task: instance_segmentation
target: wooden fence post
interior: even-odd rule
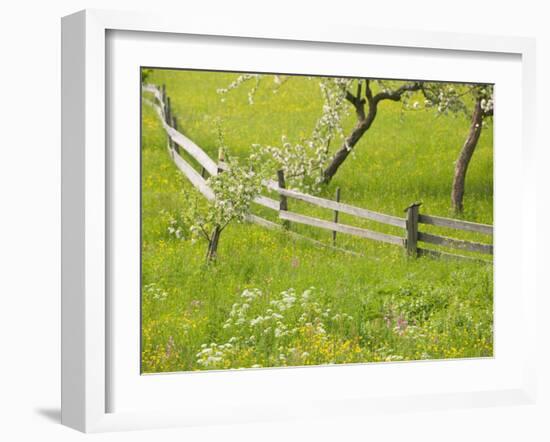
[[[340,187],[336,187],[335,197],[335,201],[338,202],[340,201]],[[334,210],[334,217],[333,219],[334,223],[338,223],[339,215],[339,214],[338,210]],[[333,246],[336,244],[336,240],[337,232],[333,230],[332,234],[332,238]]]
[[[166,103],[165,120],[166,124],[170,125],[171,123],[171,102],[170,97],[166,97]]]
[[[178,126],[177,121],[177,119],[175,115],[172,115],[172,127],[177,131]],[[180,151],[179,146],[177,143],[173,142],[172,143],[173,148],[179,155]]]
[[[166,106],[165,117],[165,121],[167,125],[171,126],[172,120],[171,104],[170,99],[169,97],[166,97]],[[169,133],[167,131],[168,140],[168,144],[171,150],[173,147],[173,142]]]
[[[417,245],[418,237],[418,231],[419,209],[421,203],[413,203],[405,210],[407,213],[406,227],[407,233],[407,237],[405,243],[406,250],[408,255],[412,257],[418,257],[418,249]]]
[[[162,104],[161,108],[162,108],[163,113],[165,120],[166,118],[166,109],[167,105],[166,98],[166,89],[165,84],[162,84],[160,94],[162,96],[160,96]]]
[[[165,84],[162,84],[161,89],[161,99],[164,109],[166,106],[166,88]]]
[[[279,210],[282,211],[287,211],[288,209],[288,205],[287,198],[285,195],[279,194]],[[279,188],[284,189],[286,188],[284,173],[282,169],[277,171],[278,183]],[[286,230],[290,228],[290,223],[287,219],[283,221],[283,226]]]

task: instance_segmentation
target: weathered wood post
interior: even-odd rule
[[[171,105],[171,101],[170,97],[167,96],[166,99],[166,111],[165,120],[166,124],[171,125],[172,115]]]
[[[165,84],[162,84],[161,89],[161,99],[163,106],[163,110],[165,110],[166,106],[166,88]]]
[[[172,115],[172,126],[177,132],[178,126],[177,119],[175,115]],[[179,145],[177,143],[173,142],[172,141],[172,146],[176,153],[180,153]]]
[[[407,237],[405,243],[405,245],[408,256],[413,257],[418,257],[418,249],[417,245],[418,237],[418,230],[419,208],[422,203],[413,203],[405,210],[407,213],[406,227],[407,233]]]
[[[169,97],[166,97],[165,118],[165,123],[170,126],[172,121],[171,122],[172,117],[171,106],[171,102]],[[167,134],[168,144],[170,151],[173,149],[173,143],[170,135],[168,131],[165,133]]]
[[[336,187],[335,197],[335,201],[338,202],[340,201],[340,187]],[[339,217],[339,211],[335,209],[333,219],[334,223],[338,223]],[[336,243],[336,240],[337,232],[333,230],[332,235],[332,239],[333,247]]]
[[[287,211],[288,209],[288,205],[287,198],[285,195],[279,194],[279,210],[282,211]],[[278,183],[278,185],[280,189],[285,189],[286,187],[284,173],[285,172],[281,169],[277,171]],[[284,220],[282,224],[285,229],[289,229],[290,227],[290,223],[288,220]]]

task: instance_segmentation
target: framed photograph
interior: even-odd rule
[[[536,297],[534,270],[526,258],[535,248],[532,107],[525,105],[534,99],[534,41],[527,39],[330,26],[280,30],[273,26],[195,20],[183,25],[172,17],[87,10],[63,18],[62,297],[62,422],[84,432],[260,421],[390,411],[533,403],[536,391],[534,348]]]

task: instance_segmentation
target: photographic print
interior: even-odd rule
[[[142,67],[141,76],[141,373],[153,373],[489,357],[493,356],[493,85],[411,79],[353,78],[287,74],[207,71]]]

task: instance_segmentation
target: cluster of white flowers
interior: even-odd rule
[[[223,344],[219,345],[215,342],[208,344],[202,344],[200,351],[196,354],[197,362],[199,365],[205,368],[224,368],[224,363],[230,359],[232,354],[235,350],[235,345],[237,342],[237,338],[233,337]]]
[[[163,301],[168,298],[168,294],[166,291],[159,287],[155,283],[151,283],[146,285],[143,287],[143,295],[154,300],[159,301]]]
[[[319,78],[318,82],[323,100],[322,112],[314,127],[310,137],[295,143],[291,143],[286,136],[282,136],[282,143],[278,146],[255,144],[254,147],[259,157],[272,164],[272,168],[283,170],[289,186],[309,192],[317,192],[323,179],[323,171],[331,159],[330,144],[334,138],[345,140],[342,124],[343,118],[348,114],[349,108],[345,99],[347,89],[354,79],[344,78]]]
[[[214,193],[215,197],[213,204],[216,213],[220,224],[224,224],[228,219],[236,219],[241,222],[249,212],[250,205],[254,199],[260,192],[262,188],[261,177],[250,167],[240,167],[236,162],[232,162],[229,170],[209,178],[208,183]]]
[[[305,361],[309,355],[304,352],[300,353],[292,345],[300,330],[307,330],[317,336],[323,342],[329,339],[327,329],[331,327],[342,327],[353,320],[352,316],[342,312],[332,312],[330,308],[324,308],[320,302],[320,294],[312,287],[298,294],[293,288],[280,292],[275,298],[269,296],[258,289],[245,289],[240,296],[241,300],[233,304],[223,327],[225,333],[231,336],[224,344],[212,343],[208,345],[204,344],[197,356],[197,363],[206,368],[221,368],[225,366],[231,366],[231,362],[236,354],[244,349],[253,349],[262,343],[278,349],[277,358],[283,366],[289,358],[294,361]]]
[[[355,80],[350,78],[341,78],[335,77],[333,78],[324,78],[319,81],[319,84],[324,101],[323,108],[323,112],[314,129],[312,139],[318,142],[327,144],[334,135],[344,138],[342,123],[342,119],[347,115],[349,108],[346,101],[346,94],[348,89]]]
[[[313,192],[318,191],[323,178],[322,172],[330,160],[330,143],[334,138],[345,139],[341,122],[350,110],[345,98],[347,89],[355,80],[350,78],[326,77],[308,77],[313,80],[318,81],[323,101],[322,112],[309,137],[293,143],[283,134],[281,144],[276,146],[257,144],[252,145],[255,151],[254,156],[270,166],[271,170],[284,170],[287,185],[306,191]],[[218,89],[218,93],[223,95],[252,79],[256,79],[255,85],[248,93],[249,103],[253,104],[253,98],[260,83],[261,76],[257,74],[245,74],[240,76],[227,87]],[[274,75],[272,80],[275,85],[274,92],[290,77]]]
[[[480,93],[483,98],[481,98],[480,105],[484,113],[489,113],[493,112],[494,107],[493,96],[493,90],[492,86],[488,87],[481,90]]]
[[[411,110],[420,110],[435,107],[440,114],[467,112],[467,107],[464,102],[463,97],[465,90],[463,86],[446,83],[440,83],[424,82],[422,90],[425,97],[423,101],[418,101],[418,96],[413,93],[409,92],[403,95],[401,100],[405,109]]]
[[[184,239],[185,235],[184,234],[184,230],[180,224],[176,219],[172,218],[169,222],[169,225],[167,229],[169,235],[173,236],[177,239]]]
[[[486,113],[491,112],[493,109],[493,100],[491,99],[482,99],[480,103],[482,110]]]
[[[250,104],[254,104],[254,97],[259,86],[262,78],[262,74],[242,74],[225,88],[218,88],[217,91],[218,94],[222,95],[221,102],[225,101],[225,95],[232,90],[237,88],[243,84],[251,80],[255,80],[254,86],[249,90],[248,95],[248,100]]]
[[[227,350],[232,348],[232,344],[227,343],[219,346],[215,343],[211,343],[210,346],[203,344],[200,351],[196,355],[198,364],[204,367],[209,367],[214,366],[219,363],[223,361],[224,353]]]
[[[468,97],[476,99],[481,99],[480,102],[483,112],[487,114],[493,111],[493,95],[494,89],[492,85],[467,84],[459,84],[432,82],[423,82],[422,91],[425,97],[424,104],[424,108],[428,108],[435,107],[440,114],[457,113],[463,113],[468,114],[471,110]],[[403,100],[405,107],[411,109],[422,109],[420,102],[416,101],[410,104],[405,96]]]

